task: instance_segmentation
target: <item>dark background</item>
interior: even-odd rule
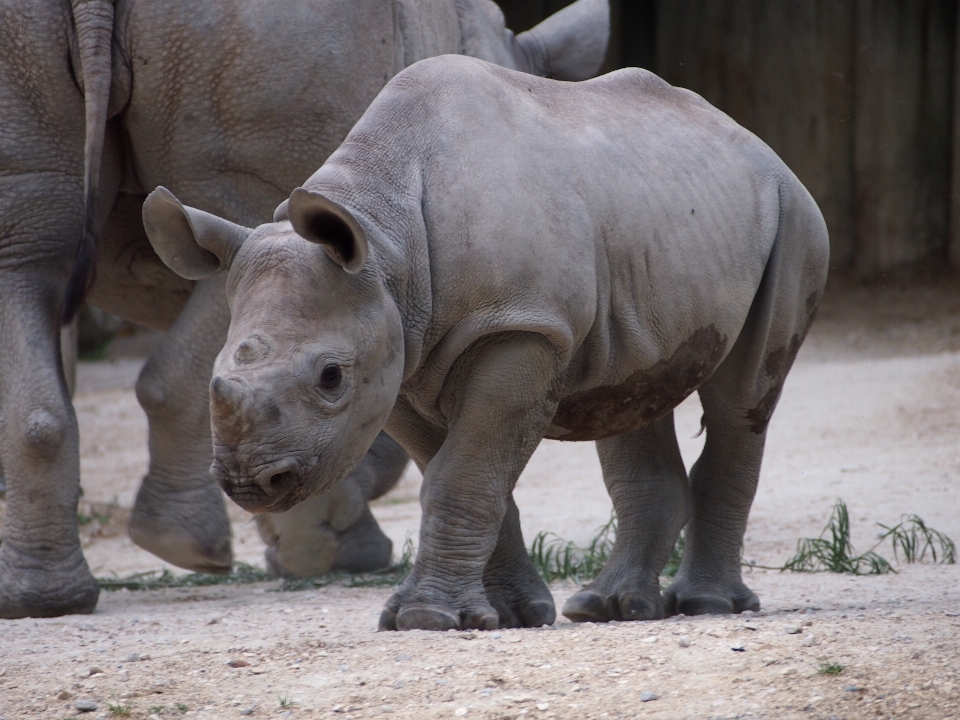
[[[861,278],[877,278],[893,271],[909,274],[960,266],[960,88],[958,68],[958,0],[612,0],[612,37],[606,70],[633,65],[648,68],[673,84],[694,90],[766,141],[786,162],[816,198],[831,231],[832,266]],[[569,3],[563,0],[499,0],[510,27],[519,33]]]

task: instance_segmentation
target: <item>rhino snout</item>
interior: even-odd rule
[[[211,468],[212,473],[225,493],[237,504],[252,512],[257,512],[275,504],[287,495],[300,481],[302,473],[300,464],[295,458],[285,458],[269,464],[251,476],[238,476],[225,470],[216,460]]]

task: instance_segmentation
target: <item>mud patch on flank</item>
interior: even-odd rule
[[[711,324],[695,333],[680,345],[670,358],[659,362],[648,369],[635,372],[619,385],[598,388],[575,394],[561,401],[552,423],[570,432],[554,436],[564,440],[595,440],[620,435],[639,428],[662,417],[708,379],[723,358],[728,340]]]
[[[782,391],[786,377],[815,318],[820,299],[819,293],[813,291],[806,300],[807,318],[804,327],[792,336],[788,345],[772,352],[766,356],[763,367],[763,372],[770,381],[770,387],[757,406],[746,414],[752,432],[759,434],[765,432]]]

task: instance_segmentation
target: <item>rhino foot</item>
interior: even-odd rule
[[[534,567],[524,545],[520,528],[519,513],[511,496],[501,527],[497,545],[484,570],[483,581],[486,596],[499,615],[498,628],[538,627],[553,624],[556,618],[556,610],[552,594]]]
[[[328,492],[308,498],[284,513],[261,513],[256,519],[258,531],[267,548],[265,555],[269,571],[275,576],[291,578],[319,577],[332,570],[341,570],[349,572],[368,572],[389,566],[393,543],[382,531],[367,506],[363,489],[353,476],[349,476]]]
[[[138,492],[129,525],[129,536],[135,544],[171,564],[191,571],[213,574],[228,574],[232,568],[231,527],[226,513],[222,491],[211,481],[187,487],[180,487],[159,481],[149,473],[144,479]]]
[[[496,630],[499,625],[499,616],[482,591],[465,591],[458,593],[440,591],[433,583],[420,587],[410,576],[387,602],[380,616],[379,631],[402,630]]]
[[[90,572],[79,545],[61,561],[55,563],[44,557],[39,563],[36,557],[26,557],[17,551],[12,543],[6,541],[0,548],[0,618],[13,619],[28,617],[55,617],[72,614],[88,614],[93,612],[97,604],[99,592],[98,584]]]
[[[688,616],[710,614],[737,614],[748,610],[757,612],[760,608],[760,600],[737,576],[724,581],[715,581],[701,580],[695,582],[679,575],[663,593],[665,611],[667,615],[683,614]]]
[[[618,573],[601,573],[597,579],[569,598],[563,608],[563,615],[574,622],[600,622],[632,620],[656,620],[665,617],[657,577],[651,573],[624,577]]]

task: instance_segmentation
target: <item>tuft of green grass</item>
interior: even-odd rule
[[[130,716],[131,708],[118,703],[108,702],[107,705],[109,710],[113,716],[120,717]]]
[[[671,552],[671,555],[660,575],[671,578],[675,577],[681,564],[685,547],[685,531],[681,530],[677,540]]]
[[[125,589],[133,591],[175,588],[187,588],[217,585],[231,585],[248,584],[267,581],[272,579],[267,572],[251,565],[240,562],[235,563],[230,574],[224,575],[216,575],[201,573],[192,573],[184,575],[176,575],[168,570],[138,573],[122,578],[117,577],[97,578],[101,590],[114,591]]]
[[[187,705],[184,703],[176,703],[175,707],[181,714],[185,714],[189,709]]]
[[[572,541],[565,540],[553,533],[541,532],[536,536],[528,553],[530,558],[541,577],[548,583],[560,579],[572,579],[579,583],[595,578],[612,552],[617,530],[617,519],[612,513],[610,520],[596,531],[587,547],[581,548]]]
[[[288,709],[293,707],[298,704],[298,701],[291,699],[285,695],[281,695],[277,697],[281,708]]]
[[[819,674],[836,676],[841,674],[845,668],[844,666],[838,663],[820,663],[818,670]]]
[[[798,541],[796,554],[779,569],[783,571],[804,572],[821,572],[825,571],[858,575],[872,575],[896,572],[890,562],[874,551],[889,539],[892,543],[895,560],[900,561],[901,555],[906,563],[922,562],[929,553],[932,561],[947,564],[955,564],[955,546],[953,541],[943,533],[927,526],[923,520],[915,515],[903,515],[900,523],[891,527],[878,523],[883,530],[877,543],[865,553],[856,554],[850,540],[850,525],[848,508],[842,500],[837,500],[827,525],[818,538],[805,538]]]
[[[818,572],[825,571],[858,575],[872,575],[896,572],[887,560],[871,550],[859,555],[855,554],[850,538],[850,525],[848,508],[842,500],[837,500],[827,525],[818,538],[805,538],[798,540],[796,554],[781,567],[781,571],[804,572]]]
[[[158,715],[164,712],[166,706],[151,706],[149,709],[148,714],[156,714]]]
[[[878,545],[889,538],[892,544],[895,558],[899,562],[901,552],[906,563],[922,562],[929,552],[932,562],[944,564],[955,564],[955,544],[948,536],[941,532],[928,527],[922,519],[915,515],[901,515],[901,522],[891,527],[878,523],[876,524],[884,530],[880,535]],[[939,562],[937,551],[938,546],[940,550]]]
[[[83,526],[87,525],[93,522],[93,518],[81,512],[77,512],[77,519],[78,525]]]

